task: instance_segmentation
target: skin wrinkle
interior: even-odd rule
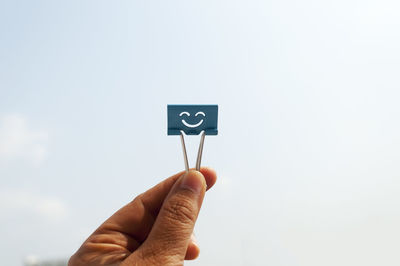
[[[111,262],[112,263],[118,262],[128,257],[131,253],[126,251],[125,252],[121,252],[120,247],[116,250],[113,249],[116,248],[108,245],[99,244],[93,245],[92,246],[89,242],[85,249],[88,249],[81,258],[82,258],[80,261],[81,263],[77,265],[88,265],[88,263],[96,263],[93,265],[105,265],[109,266]],[[99,250],[100,247],[100,250],[105,251],[107,255],[99,257],[96,253],[91,251],[95,251]]]
[[[95,235],[92,239],[91,237],[89,242],[94,243],[105,243],[118,245],[125,248],[131,252],[132,252],[138,248],[138,247],[143,243],[138,241],[134,238],[122,232],[115,230],[104,230],[104,232],[100,235]]]
[[[131,253],[128,249],[119,245],[111,243],[87,243],[87,248],[90,249],[96,250],[100,248],[101,249],[104,251],[105,250],[112,251],[120,253],[121,252],[127,253],[127,252]]]
[[[165,247],[158,245],[148,245],[146,246],[141,248],[136,251],[138,251],[136,255],[140,258],[140,260],[147,262],[149,264],[143,264],[146,265],[159,265],[159,259],[157,258],[161,257],[165,258],[162,265],[184,265],[182,264],[178,264],[174,263],[174,262],[185,259],[179,254],[178,250],[169,249]]]
[[[197,215],[193,213],[192,209],[197,209],[197,206],[193,206],[195,205],[189,200],[185,198],[179,197],[177,198],[171,198],[169,202],[170,203],[165,206],[164,205],[163,214],[164,214],[166,219],[171,219],[171,224],[175,224],[178,223],[184,226],[189,222],[195,223],[194,222],[196,221]]]

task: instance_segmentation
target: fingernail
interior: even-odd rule
[[[204,186],[205,181],[204,178],[201,173],[194,171],[190,171],[186,173],[185,173],[180,184],[180,186],[181,188],[190,190],[195,193],[198,194],[200,194],[205,185]]]

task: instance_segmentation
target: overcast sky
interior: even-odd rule
[[[353,0],[211,1],[9,1],[0,1],[0,213],[0,256],[2,265],[20,266],[27,255],[47,259],[68,258],[100,223],[137,195],[184,167],[179,138],[166,135],[166,105],[173,103],[203,103],[219,105],[219,136],[206,136],[202,164],[214,167],[220,176],[217,184],[207,195],[195,230],[201,247],[199,260],[186,265],[355,266],[400,265],[400,211],[400,104],[400,3],[394,0],[357,1]],[[190,163],[194,166],[199,136],[187,137]]]

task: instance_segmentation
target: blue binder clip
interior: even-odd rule
[[[197,156],[196,166],[196,170],[200,170],[201,160],[203,150],[205,135],[217,135],[218,133],[217,125],[218,119],[218,105],[167,105],[168,113],[168,135],[180,135],[186,171],[189,171],[189,166],[185,144],[184,135],[201,135],[201,139]]]

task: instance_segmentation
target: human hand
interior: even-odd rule
[[[195,242],[192,233],[206,190],[212,187],[216,181],[216,175],[214,171],[208,168],[201,168],[200,172],[193,170],[177,174],[165,180],[136,198],[118,211],[108,219],[86,240],[75,254],[69,260],[68,266],[113,266],[148,265],[183,265],[183,261],[197,258],[200,249]]]

